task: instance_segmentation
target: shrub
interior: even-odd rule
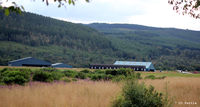
[[[71,82],[71,80],[70,79],[65,77],[66,78],[61,79],[65,82]]]
[[[55,72],[51,72],[51,74],[53,78],[53,80],[59,80],[66,75],[63,74],[65,73],[62,73],[58,71],[53,71]]]
[[[122,75],[127,76],[131,74],[132,69],[126,68],[121,68],[117,70],[117,75]]]
[[[4,71],[1,75],[1,81],[6,84],[10,85],[11,84],[15,84],[24,85],[25,83],[30,81],[30,72],[26,71]]]
[[[106,70],[105,73],[107,75],[113,75],[113,76],[117,75],[117,70],[113,69],[114,70]]]
[[[142,73],[136,73],[136,78],[138,79],[142,79],[141,74]]]
[[[119,69],[107,70],[106,69],[105,74],[109,75],[108,74],[115,76],[117,75],[121,75],[128,76],[130,73],[131,75],[131,69],[121,68]]]
[[[94,81],[103,80],[110,80],[114,77],[112,75],[98,74],[92,74],[90,78],[92,78],[90,79]]]
[[[86,79],[86,77],[87,77],[85,73],[81,72],[77,72],[79,73],[74,77],[81,79]]]
[[[94,74],[92,75],[91,76],[91,80],[96,81],[103,79],[105,75],[101,74]]]
[[[114,77],[111,75],[105,75],[103,79],[104,80],[110,80]]]
[[[105,74],[105,71],[101,70],[97,69],[99,70],[95,70],[94,73],[97,74]]]
[[[69,70],[65,71],[63,71],[63,72],[65,76],[75,78],[78,73],[77,71]]]
[[[99,80],[99,79],[97,75],[98,74],[93,74],[95,75],[91,75],[90,79],[91,77],[91,81],[92,79],[94,81]]]
[[[115,82],[119,82],[126,79],[127,78],[123,75],[119,75],[121,76],[116,76],[112,78],[112,81]]]
[[[127,81],[124,87],[123,86],[123,91],[122,95],[117,98],[113,103],[113,107],[163,107],[168,104],[164,101],[168,101],[169,100],[164,99],[168,97],[163,97],[163,94],[155,91],[153,86],[151,86],[148,88],[145,87],[144,83],[140,84],[139,82],[135,80],[130,80],[132,81]]]
[[[51,73],[42,71],[36,71],[33,76],[33,81],[37,81],[46,82],[52,82],[54,79]]]

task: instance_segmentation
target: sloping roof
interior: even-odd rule
[[[132,66],[130,65],[135,66],[146,66],[144,67],[149,68],[151,66],[152,62],[142,62],[128,61],[117,61],[113,64],[116,65],[128,65]]]
[[[49,65],[49,66],[52,64],[46,61],[40,60],[35,58],[29,57],[25,57],[27,58],[24,58],[16,60],[11,61],[8,63],[14,63],[12,64],[16,63],[25,64],[38,65],[38,64],[41,65]]]
[[[52,66],[60,65],[64,63],[54,63],[56,64],[52,64]]]
[[[25,60],[33,58],[31,57],[25,57],[27,58],[16,59],[18,60],[8,61],[11,62],[16,62]]]
[[[72,68],[72,66],[70,65],[65,64],[61,63],[56,63],[51,65],[53,66],[51,67],[57,67],[60,68],[58,67],[63,68]]]

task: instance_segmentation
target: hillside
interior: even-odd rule
[[[166,28],[157,28],[137,25],[119,24],[92,24],[88,25],[78,24],[62,21],[30,13],[24,13],[20,15],[12,13],[8,16],[4,16],[0,11],[0,65],[7,65],[8,61],[16,59],[30,56],[49,61],[52,63],[60,62],[64,63],[69,64],[75,67],[86,67],[92,63],[99,63],[108,64],[112,63],[117,60],[151,61],[155,64],[156,69],[176,69],[199,70],[200,66],[200,32],[196,31]]]
[[[75,24],[68,22],[61,21],[47,17],[29,13],[24,13],[20,15],[13,13],[6,17],[1,11],[0,16],[0,58],[0,65],[7,65],[8,61],[16,59],[30,56],[49,61],[53,63],[60,62],[70,64],[76,67],[81,67],[88,66],[89,63],[110,63],[119,57],[117,55],[118,51],[111,43],[107,38],[95,30],[89,27],[84,26],[80,24]]]
[[[199,63],[200,65],[200,32],[198,31],[184,30],[180,29],[168,28],[157,28],[138,25],[122,24],[109,24],[97,23],[93,23],[93,24],[86,25],[89,26],[97,30],[108,37],[116,47],[118,49],[124,52],[127,52],[127,55],[123,58],[127,59],[151,61],[155,64],[157,69],[176,69],[199,70],[200,68]]]

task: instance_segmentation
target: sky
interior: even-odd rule
[[[67,5],[67,4],[63,7],[59,8],[57,3],[50,2],[50,3],[47,7],[44,1],[43,3],[42,0],[14,0],[16,1],[18,5],[23,5],[25,9],[25,11],[34,13],[54,18],[66,21],[68,21],[76,23],[83,23],[85,24],[97,22],[100,23],[113,23],[132,24],[136,24],[156,27],[179,28],[183,29],[196,30],[200,31],[200,19],[195,19],[187,15],[180,15],[174,11],[172,6],[168,4],[168,0],[92,0],[88,3],[83,0],[78,0],[76,1],[76,5]]]

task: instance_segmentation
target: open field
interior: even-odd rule
[[[114,98],[120,91],[122,86],[116,83],[108,82],[102,82],[104,81],[99,82],[83,81],[79,81],[77,82],[73,82],[65,84],[63,83],[55,83],[51,84],[43,83],[34,83],[31,85],[26,86],[22,86],[6,88],[0,88],[0,99],[1,99],[0,103],[1,107],[53,107],[106,107],[110,106],[111,102]]]
[[[160,76],[174,77],[200,77],[200,74],[186,74],[180,73],[173,71],[166,71],[162,72],[138,72],[141,73],[142,76],[144,77],[149,75]]]
[[[168,95],[174,98],[175,105],[173,106],[178,107],[189,107],[187,106],[195,107],[199,107],[200,105],[200,78],[190,77],[168,77],[164,79],[148,80],[140,80],[142,81],[146,84],[149,85],[153,85],[157,91],[164,92],[166,91],[166,87],[167,85],[167,89]],[[187,104],[189,103],[197,103],[195,104]]]
[[[122,83],[105,82],[101,81],[97,82],[85,81],[77,81],[79,82],[63,83],[32,83],[27,86],[1,87],[0,92],[0,99],[1,99],[0,103],[1,107],[34,107],[38,105],[42,107],[99,107],[106,107],[110,106],[113,100],[120,92],[122,88]],[[166,79],[154,80],[139,80],[145,82],[145,84],[150,85],[150,84],[154,86],[156,90],[161,92],[165,92],[166,86],[166,82],[169,96],[174,97],[174,102],[176,102],[175,107],[189,107],[187,106],[196,107],[200,107],[200,78],[188,77],[189,78],[181,77],[173,78],[175,77],[164,78]],[[192,104],[185,104],[187,103],[194,103]]]
[[[50,83],[34,82],[31,81],[24,86],[12,85],[14,86],[0,86],[0,100],[1,98],[0,105],[2,107],[34,107],[39,105],[41,107],[99,107],[107,107],[111,106],[112,102],[121,91],[122,90],[123,82],[119,82],[103,81],[92,81],[88,79],[79,79],[75,82],[65,83],[63,81]],[[196,107],[200,107],[200,74],[183,74],[175,72],[140,72],[143,78],[147,76],[152,75],[159,77],[160,76],[166,76],[166,79],[157,79],[153,80],[149,79],[142,79],[138,81],[143,82],[147,85],[153,85],[157,91],[165,93],[166,89],[169,96],[173,98],[173,102],[175,103],[174,107],[189,107],[187,106]],[[69,70],[74,70],[79,71],[85,68],[75,68]],[[29,68],[32,70],[39,69],[37,68]],[[67,69],[59,69],[60,72]],[[1,70],[5,67],[0,67]]]

